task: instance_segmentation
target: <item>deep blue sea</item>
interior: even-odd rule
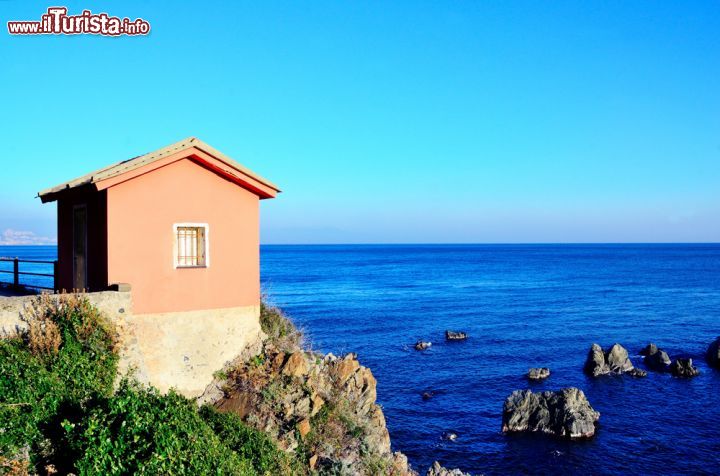
[[[356,352],[378,379],[378,399],[385,411],[394,449],[405,453],[414,467],[423,472],[434,460],[477,474],[716,474],[720,472],[720,372],[709,369],[703,358],[706,347],[720,332],[720,245],[356,245],[348,246],[262,246],[262,285],[271,300],[284,308],[305,332],[313,349],[332,353]],[[504,436],[500,431],[503,400],[515,389],[556,389],[574,385],[584,390],[594,408],[602,414],[595,438],[576,443],[537,436]],[[691,356],[702,373],[691,381],[651,372],[647,378],[609,377],[592,380],[581,373],[588,349],[594,341],[606,347],[618,341],[629,349],[634,362],[642,367],[638,351],[652,340],[672,356]],[[542,383],[530,384],[523,376],[533,366],[550,366],[553,375]],[[471,335],[466,342],[445,343],[445,329],[463,330]],[[416,352],[411,345],[418,339],[433,341],[430,351]],[[31,248],[36,257],[54,257],[54,248]],[[452,443],[441,439],[443,431],[455,431],[459,438]],[[425,402],[420,394],[428,389],[437,395]],[[0,257],[21,253],[7,249],[0,247]]]

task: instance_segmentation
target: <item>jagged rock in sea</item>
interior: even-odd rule
[[[436,460],[426,473],[426,476],[470,476],[470,474],[462,471],[458,469],[448,469],[444,467]]]
[[[432,343],[427,341],[417,341],[415,345],[414,346],[415,350],[426,350],[432,346]]]
[[[619,344],[615,344],[605,353],[600,345],[593,343],[589,352],[584,367],[584,372],[589,375],[595,377],[612,373],[619,374],[626,374],[636,377],[643,377],[647,375],[645,371],[635,368],[628,356],[627,350]]]
[[[629,358],[627,350],[622,346],[618,344],[614,344],[610,349],[605,356],[606,357],[606,361],[611,372],[618,373],[623,373],[632,370],[634,367]]]
[[[593,343],[587,357],[584,368],[584,372],[589,375],[596,377],[610,373],[609,365],[608,367],[603,350],[598,344]]]
[[[464,332],[447,330],[445,332],[446,340],[454,340],[452,341],[466,340],[468,336],[467,337],[467,333]]]
[[[709,365],[717,369],[720,369],[720,337],[717,337],[709,346],[706,353],[706,358]]]
[[[670,366],[670,370],[673,376],[684,378],[688,378],[697,376],[700,372],[697,368],[693,366],[693,360],[690,358],[677,358]]]
[[[534,393],[529,390],[518,390],[512,393],[506,400],[503,408],[502,429],[503,433],[518,432],[536,432],[573,439],[593,437],[595,430],[595,423],[600,419],[600,413],[593,409],[582,391],[573,387],[554,392],[550,391]]]
[[[531,380],[544,380],[550,376],[550,368],[530,368],[527,374],[527,378]]]
[[[644,349],[640,351],[640,355],[643,355],[645,364],[650,369],[658,371],[666,371],[671,363],[669,356],[665,351],[657,347],[654,343],[649,343]]]
[[[644,356],[648,356],[657,352],[658,352],[659,348],[654,343],[650,343],[641,350],[639,351],[639,355]]]

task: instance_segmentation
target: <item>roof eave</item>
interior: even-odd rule
[[[41,199],[42,204],[58,200],[59,196],[66,193],[86,187],[93,189],[90,191],[97,191],[97,188],[92,180],[87,180],[72,186],[67,183],[63,185],[60,185],[38,192],[37,197]]]
[[[264,185],[274,190],[278,193],[282,192],[280,188],[275,184],[254,172],[251,171],[226,155],[199,139],[193,137],[189,139],[193,146],[223,162],[242,173]]]
[[[70,190],[88,185],[94,185],[96,189],[105,187],[95,185],[109,179],[115,178],[166,157],[194,148],[225,164],[248,178],[248,182],[241,180],[239,185],[247,184],[262,199],[275,197],[281,191],[279,187],[268,180],[248,169],[213,147],[194,137],[190,137],[152,152],[110,165],[86,175],[44,190],[38,193],[38,197],[45,203],[57,200],[59,194],[63,194]],[[129,167],[124,170],[112,171],[128,162]],[[252,181],[259,183],[261,187],[254,187]],[[266,187],[270,191],[262,190]],[[135,164],[130,163],[137,160]]]

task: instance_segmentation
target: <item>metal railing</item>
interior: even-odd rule
[[[50,290],[57,290],[57,272],[58,264],[57,260],[53,261],[10,258],[4,258],[0,257],[0,262],[12,262],[13,270],[0,269],[0,273],[8,274],[12,274],[12,282],[4,281],[0,278],[0,284],[7,285],[15,289],[30,288]],[[28,263],[40,265],[52,265],[52,273],[45,273],[37,272],[37,265],[32,268],[35,271],[22,271],[19,265],[23,263]],[[47,286],[32,282],[23,282],[21,276],[46,277],[52,278],[52,286]]]

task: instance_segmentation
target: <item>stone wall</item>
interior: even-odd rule
[[[132,297],[130,292],[105,291],[103,292],[87,293],[86,296],[90,302],[114,322],[123,322],[129,314],[132,314]],[[33,295],[10,297],[0,297],[0,335],[7,335],[26,328],[26,323],[21,319],[24,313],[24,309],[32,303],[38,297]],[[62,295],[51,295],[56,298]]]
[[[115,324],[119,338],[120,357],[119,370],[121,376],[131,371],[140,382],[149,383],[164,393],[171,388],[188,397],[200,395],[213,378],[213,373],[220,370],[246,348],[257,344],[263,337],[259,322],[259,306],[255,306],[197,311],[137,315],[132,312],[132,292],[105,291],[85,294],[88,300],[102,312]],[[30,305],[36,296],[0,297],[0,335],[7,335],[26,328],[26,323],[22,319],[25,307]]]

